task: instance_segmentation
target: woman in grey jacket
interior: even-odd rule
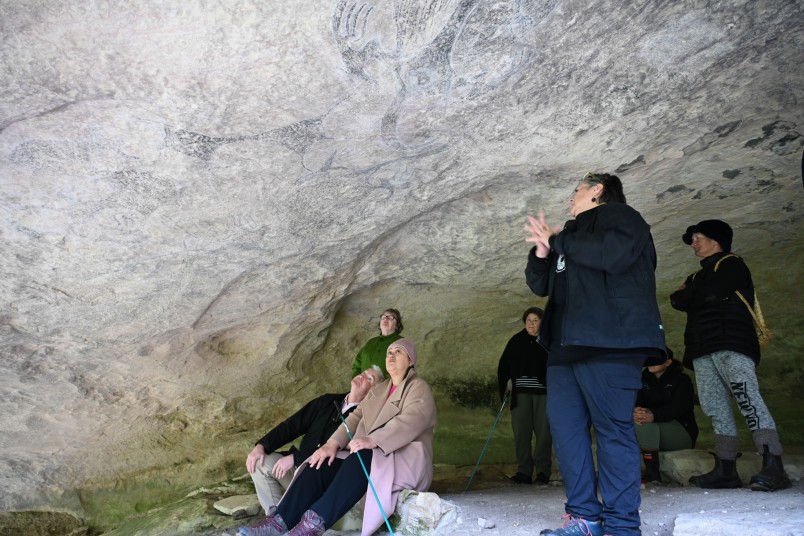
[[[547,408],[556,456],[565,482],[567,523],[559,529],[542,531],[542,535],[567,536],[587,534],[640,535],[640,450],[636,440],[632,413],[646,356],[659,356],[657,362],[665,361],[664,335],[656,299],[655,275],[656,255],[649,226],[637,211],[626,205],[620,179],[610,174],[586,174],[570,198],[571,219],[564,228],[548,226],[543,215],[529,219],[527,241],[535,244],[529,254],[526,272],[528,286],[539,296],[549,296],[539,338],[548,347]],[[595,428],[598,476],[593,462],[590,426]]]

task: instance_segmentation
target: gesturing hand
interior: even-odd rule
[[[549,238],[560,231],[560,226],[550,228],[546,221],[544,213],[539,213],[538,219],[531,216],[528,217],[525,229],[529,234],[525,240],[536,245],[536,256],[542,258],[547,257],[550,250]]]

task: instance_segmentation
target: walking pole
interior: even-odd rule
[[[395,536],[387,516],[381,503],[375,488],[364,463],[358,451],[355,452],[370,486],[374,496],[389,532],[390,532],[391,536]],[[344,418],[340,407],[337,402],[334,402],[335,406],[350,439],[353,440],[353,437]]]
[[[485,452],[492,435],[499,421],[508,398],[509,392],[506,392],[502,404],[495,420],[493,424],[487,439],[482,450],[466,487],[465,492],[469,490],[474,476],[476,471]]]

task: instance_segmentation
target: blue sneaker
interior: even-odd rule
[[[563,526],[555,529],[546,529],[540,532],[540,536],[604,536],[604,528],[601,521],[590,521],[567,514],[561,517],[567,520]]]

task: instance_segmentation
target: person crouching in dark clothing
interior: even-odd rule
[[[643,483],[654,482],[661,482],[659,456],[659,451],[673,451],[693,448],[699,432],[694,413],[695,395],[691,379],[684,372],[683,364],[673,358],[672,351],[668,348],[668,358],[664,363],[646,367],[642,374],[642,386],[638,393],[634,415],[637,437],[642,453],[645,470],[642,479]]]

